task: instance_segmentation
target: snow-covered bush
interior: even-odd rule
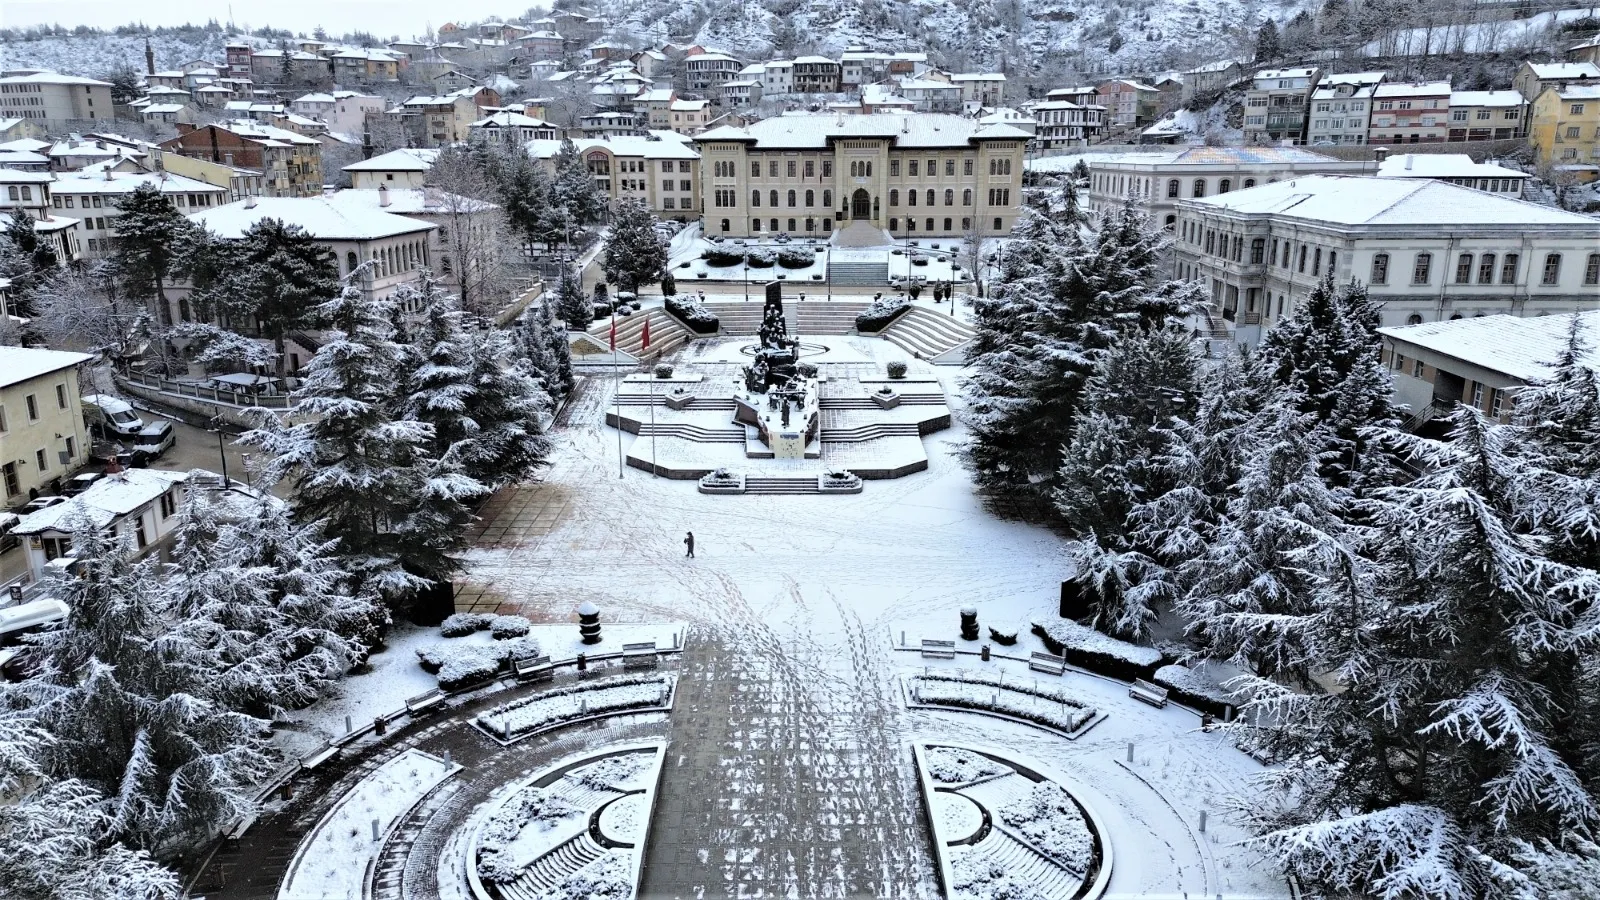
[[[572,773],[578,782],[592,790],[624,792],[637,788],[634,783],[652,762],[652,756],[644,753],[631,753],[624,755],[609,757]]]
[[[654,369],[654,374],[657,379],[669,379],[673,376],[674,370],[674,366],[667,364],[658,364]]]
[[[894,379],[899,379],[904,378],[908,370],[907,364],[902,361],[892,361],[886,364],[886,370],[889,378]]]
[[[525,637],[516,637],[506,640],[498,640],[491,644],[442,643],[416,651],[423,669],[437,676],[439,687],[447,691],[453,691],[491,678],[501,670],[507,660],[525,656],[539,655],[539,646],[536,641]]]
[[[1095,839],[1082,812],[1073,798],[1061,786],[1048,782],[1036,785],[1026,796],[1012,801],[998,810],[1001,820],[1024,835],[1029,841],[1055,861],[1078,874],[1086,873],[1092,861]]]
[[[505,884],[521,876],[523,867],[516,864],[513,854],[504,851],[529,824],[557,822],[582,812],[542,788],[528,787],[503,805],[488,818],[479,834],[477,861],[478,876],[484,881],[493,884]]]
[[[991,626],[988,630],[991,638],[995,643],[1005,646],[1011,646],[1016,644],[1018,639],[1018,633],[1014,630],[1007,632],[1001,631]]]
[[[1052,653],[1064,656],[1069,662],[1100,673],[1125,680],[1150,677],[1163,660],[1160,651],[1116,639],[1070,620],[1064,620],[1047,624],[1035,623],[1032,630]]]
[[[1097,710],[1055,689],[1034,686],[1020,681],[1004,682],[987,676],[949,671],[936,671],[912,677],[910,683],[915,701],[926,704],[998,713],[1071,735],[1093,723],[1098,714]],[[1027,698],[1039,698],[1043,703]]]
[[[490,614],[480,613],[457,613],[449,616],[440,624],[440,632],[443,637],[450,638],[466,636],[488,627],[494,616]]]
[[[953,887],[952,896],[966,898],[982,898],[986,900],[1048,900],[1048,895],[1042,892],[1025,876],[1012,873],[1001,863],[993,859],[969,853],[957,857],[952,864]]]
[[[559,893],[550,895],[551,900],[628,900],[633,894],[632,870],[630,862],[626,856],[614,852],[596,863],[568,876],[558,889]]]
[[[721,267],[726,267],[740,264],[744,258],[744,254],[736,250],[720,247],[714,247],[702,253],[702,257],[710,266]]]
[[[812,264],[815,259],[815,254],[802,247],[784,247],[778,252],[777,257],[778,264],[783,267],[792,269],[803,268]]]
[[[680,295],[664,298],[664,307],[666,312],[681,320],[693,331],[698,334],[715,334],[718,330],[720,322],[717,316],[702,305]]]
[[[494,617],[490,624],[491,636],[497,641],[526,636],[531,627],[531,622],[527,618],[517,615],[503,615]]]
[[[1200,674],[1184,666],[1175,664],[1163,666],[1155,671],[1152,681],[1169,689],[1171,699],[1217,716],[1224,716],[1226,708],[1240,706],[1244,698],[1237,698],[1226,688],[1214,683]]]
[[[482,728],[493,735],[514,737],[595,714],[659,706],[670,696],[673,684],[672,675],[650,674],[617,677],[555,689],[512,701],[480,714],[475,721]]]
[[[940,783],[949,784],[964,784],[993,775],[1003,774],[1012,771],[1009,767],[997,762],[982,754],[965,749],[948,747],[934,747],[926,750],[923,755],[929,776]]]
[[[750,250],[746,256],[747,265],[754,268],[765,268],[773,266],[776,262],[778,257],[776,252],[768,248],[758,247]]]
[[[910,307],[911,303],[902,296],[896,295],[877,299],[864,311],[856,317],[856,331],[866,334],[879,332],[898,316]]]

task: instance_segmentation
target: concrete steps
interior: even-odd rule
[[[785,314],[789,335],[846,335],[854,332],[855,318],[869,306],[868,302],[848,301],[831,301],[811,299],[800,301],[790,298],[785,300]],[[754,297],[748,302],[705,303],[706,308],[719,317],[721,334],[727,336],[756,336],[763,318],[764,303]]]
[[[565,894],[560,889],[563,882],[572,875],[605,855],[605,851],[585,832],[568,840],[537,860],[514,882],[496,887],[503,900],[543,900],[548,897]]]
[[[821,489],[816,476],[806,477],[747,476],[745,480],[745,494],[821,494]]]
[[[888,264],[886,260],[881,262],[854,262],[830,261],[828,265],[828,279],[832,284],[850,286],[888,286]]]
[[[745,432],[744,428],[711,429],[698,426],[674,423],[653,425],[647,422],[642,422],[637,433],[640,437],[652,436],[681,438],[700,443],[745,443]]]
[[[653,395],[622,395],[614,401],[625,407],[647,407],[653,405],[665,407],[666,403],[665,391]],[[690,409],[694,411],[731,411],[735,409],[735,404],[731,397],[720,398],[697,396]]]
[[[675,350],[685,344],[690,336],[686,329],[660,309],[645,309],[628,316],[617,316],[616,321],[618,349],[642,358],[658,358]],[[608,345],[612,320],[608,317],[591,324],[587,331],[602,343]],[[647,319],[650,324],[651,347],[646,351],[642,347],[644,324]]]
[[[879,408],[875,402],[869,398],[844,398],[824,398],[820,400],[819,408],[825,410],[875,410]],[[901,406],[942,405],[946,402],[942,395],[902,395],[900,402]]]
[[[879,438],[895,436],[903,436],[920,437],[920,429],[916,423],[874,423],[850,428],[825,428],[820,430],[820,440],[827,442],[847,443],[862,442]]]
[[[919,307],[915,307],[892,322],[879,336],[922,359],[932,359],[955,349],[971,341],[976,334],[975,329],[956,318]]]

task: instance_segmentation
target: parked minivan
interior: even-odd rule
[[[82,400],[82,406],[86,421],[92,426],[98,425],[115,434],[126,436],[135,436],[145,427],[145,423],[128,403],[113,396],[96,394],[84,396]]]
[[[0,646],[13,646],[20,642],[23,635],[52,628],[66,619],[69,610],[67,604],[59,599],[47,598],[0,609]]]
[[[144,454],[148,460],[161,456],[166,450],[175,445],[175,434],[170,421],[158,420],[145,426],[139,432],[134,443],[134,452]]]

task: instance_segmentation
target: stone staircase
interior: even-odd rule
[[[888,265],[887,260],[877,262],[855,261],[829,261],[828,268],[828,279],[833,285],[850,286],[883,287],[888,285]]]
[[[720,428],[706,428],[694,425],[675,423],[662,423],[653,425],[648,422],[641,422],[637,434],[641,437],[648,437],[652,436],[681,438],[700,443],[744,443],[746,439],[746,430],[742,427]]]
[[[955,350],[971,341],[975,335],[975,329],[958,318],[920,307],[915,307],[899,317],[880,333],[881,337],[920,358],[930,360]],[[964,364],[964,359],[954,359],[947,362],[958,365]]]
[[[916,423],[873,423],[847,428],[825,428],[820,430],[820,440],[827,442],[850,443],[862,442],[879,438],[895,436],[921,437],[920,428]]]
[[[806,477],[802,476],[785,477],[780,476],[747,476],[745,480],[745,494],[821,494],[818,477],[813,476]]]
[[[515,881],[495,887],[502,900],[541,900],[553,896],[564,896],[561,886],[566,879],[605,855],[605,851],[585,832],[568,840],[537,860]]]
[[[759,291],[755,291],[750,301],[710,302],[703,304],[708,310],[718,316],[720,324],[719,334],[726,336],[755,336],[761,323],[764,307]]]
[[[799,301],[791,296],[785,299],[784,310],[790,336],[842,335],[854,333],[855,318],[869,306],[869,302],[849,301],[828,301],[819,299],[813,294],[805,301]],[[753,295],[750,301],[707,303],[703,305],[720,318],[720,334],[726,336],[753,336],[757,334],[764,311],[764,303]]]
[[[637,395],[627,394],[614,398],[613,402],[625,407],[647,407],[651,405],[666,406],[666,390],[664,389],[654,395]],[[735,409],[735,404],[731,397],[713,397],[697,396],[690,409],[697,412],[706,411],[731,411]]]
[[[819,408],[825,410],[875,410],[879,408],[875,402],[867,397],[841,397],[831,398],[825,397],[820,399]],[[930,405],[944,405],[946,401],[942,394],[931,394],[909,395],[901,394],[900,406]]]
[[[629,316],[617,316],[616,321],[618,349],[642,358],[657,358],[671,352],[686,343],[690,336],[685,328],[659,308],[641,310]],[[604,345],[608,345],[612,318],[608,317],[591,324],[587,331]],[[647,319],[650,324],[651,345],[648,351],[642,349],[644,323]]]

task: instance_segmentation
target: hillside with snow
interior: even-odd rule
[[[102,76],[121,67],[131,67],[140,73],[145,70],[145,36],[128,34],[86,34],[54,35],[32,39],[13,39],[0,41],[0,68],[39,68],[90,76]],[[149,37],[157,70],[175,69],[194,60],[222,61],[224,44],[235,39],[223,32],[195,30],[157,33]],[[270,46],[273,42],[255,41],[262,46]]]

